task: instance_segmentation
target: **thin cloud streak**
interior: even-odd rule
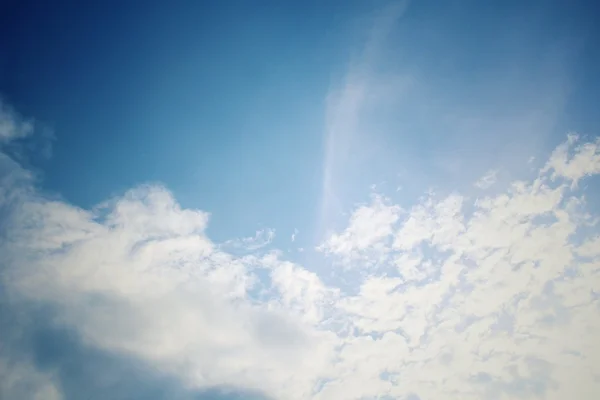
[[[325,147],[322,177],[322,187],[320,221],[320,230],[327,229],[331,218],[343,210],[343,206],[338,196],[337,186],[343,177],[346,165],[361,151],[361,143],[366,140],[365,133],[359,131],[361,112],[372,89],[372,68],[380,57],[386,40],[392,29],[408,8],[409,1],[396,2],[381,10],[375,19],[366,44],[359,56],[351,62],[346,75],[343,79],[341,88],[331,90],[327,98],[326,119],[326,128],[324,136]]]

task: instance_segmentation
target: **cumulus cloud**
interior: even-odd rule
[[[183,392],[162,392],[164,397],[186,399],[186,393],[223,388],[242,388],[265,397],[290,399],[437,398],[441,399],[498,398],[594,399],[600,390],[598,333],[600,329],[600,257],[597,221],[585,205],[585,185],[573,184],[598,173],[598,142],[579,143],[572,135],[550,155],[548,161],[534,178],[514,181],[503,191],[473,199],[457,193],[428,193],[415,204],[400,204],[383,194],[374,194],[369,203],[356,206],[345,228],[326,237],[320,247],[327,270],[336,269],[351,285],[325,279],[314,269],[286,259],[281,251],[252,252],[271,242],[273,231],[260,231],[253,237],[236,242],[250,252],[236,256],[212,241],[205,232],[211,217],[206,211],[182,208],[165,187],[140,186],[88,210],[38,192],[29,173],[5,155],[2,159],[2,238],[0,242],[2,340],[0,350],[0,387],[2,396],[53,399],[78,399],[92,385],[115,386],[121,393],[110,398],[143,397],[138,387],[151,384],[136,375],[137,389],[122,385],[113,372],[118,364],[120,372],[147,368],[152,382],[175,381]],[[53,332],[52,343],[64,336],[77,345],[79,357],[65,359],[65,348],[54,344],[54,353],[38,345],[50,341],[30,332],[41,314]],[[60,374],[65,365],[85,365],[104,356],[116,361],[98,363],[91,381],[74,373]],[[79,385],[65,383],[66,374],[84,379]],[[47,366],[52,358],[62,359],[62,368]]]
[[[401,208],[397,205],[389,204],[389,199],[374,195],[371,204],[358,207],[352,214],[347,228],[341,233],[333,233],[318,249],[328,254],[336,255],[346,262],[362,258],[365,261],[376,261],[375,253],[382,254],[386,252],[387,241],[398,218]]]
[[[281,395],[281,382],[295,387],[300,381],[294,375],[305,369],[304,380],[318,361],[314,348],[318,348],[320,333],[279,309],[252,304],[246,296],[255,281],[243,261],[220,251],[204,234],[208,218],[205,212],[180,209],[170,194],[162,187],[140,187],[93,211],[79,209],[68,204],[37,198],[25,198],[12,210],[9,228],[12,237],[2,245],[7,283],[18,301],[50,304],[58,309],[57,322],[76,330],[86,344],[111,352],[127,354],[157,365],[167,374],[175,374],[190,385],[202,387],[229,385],[263,390],[271,385],[270,392]],[[301,384],[293,390],[301,396],[306,389]]]
[[[466,199],[456,193],[436,201],[430,195],[411,210],[389,236],[394,245],[385,248],[389,260],[396,260],[396,274],[375,272],[362,283],[358,294],[341,298],[340,303],[356,333],[351,339],[367,339],[368,345],[359,341],[353,342],[363,357],[346,376],[327,386],[325,398],[343,398],[356,390],[361,376],[399,376],[398,384],[382,378],[376,389],[363,395],[387,394],[397,398],[416,392],[421,398],[593,398],[600,388],[595,364],[600,360],[600,350],[594,338],[600,330],[600,305],[597,294],[600,278],[597,235],[586,236],[595,220],[585,211],[583,193],[575,190],[572,183],[595,172],[596,148],[594,142],[576,146],[572,136],[551,155],[547,164],[533,181],[514,181],[504,193],[477,199],[468,207],[463,206]],[[346,231],[333,238],[345,238],[344,246],[338,245],[342,257],[352,254],[354,238],[350,224]],[[364,369],[368,359],[379,353],[368,374]],[[387,364],[382,354],[400,352]],[[366,229],[363,241],[371,236]]]
[[[578,144],[579,138],[577,134],[570,134],[566,142],[559,146],[555,149],[542,172],[552,171],[552,180],[558,177],[567,179],[571,181],[573,186],[577,186],[577,183],[584,177],[600,173],[600,140],[598,139],[578,145],[575,157],[570,155],[570,151],[574,145]]]

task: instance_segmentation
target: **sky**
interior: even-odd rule
[[[596,399],[600,392],[600,195],[600,75],[598,8],[592,1],[293,1],[49,2],[10,0],[0,3],[0,399],[348,400],[507,399]]]

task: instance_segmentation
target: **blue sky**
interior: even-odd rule
[[[457,133],[439,117],[451,113],[462,119],[478,116],[501,119],[540,110],[549,140],[541,144],[551,148],[563,138],[565,130],[592,133],[597,127],[590,108],[597,100],[597,55],[592,49],[595,30],[590,10],[583,3],[551,8],[546,2],[504,2],[500,8],[469,2],[446,2],[444,6],[428,1],[411,4],[402,17],[402,23],[389,29],[371,60],[362,60],[373,18],[385,11],[386,2],[264,3],[260,6],[233,2],[229,7],[188,2],[166,5],[131,2],[118,6],[77,4],[27,6],[26,2],[15,3],[6,14],[2,83],[4,97],[22,112],[44,123],[57,134],[51,161],[43,165],[43,186],[80,206],[90,206],[141,182],[158,181],[168,186],[183,205],[207,209],[214,215],[214,234],[221,239],[249,234],[259,226],[276,228],[287,236],[295,227],[305,232],[314,228],[322,174],[326,97],[343,83],[350,64],[366,64],[364,74],[381,75],[382,84],[398,75],[414,85],[385,106],[373,103],[367,136],[379,136],[393,152],[388,157],[405,169],[419,162],[419,170],[433,176],[431,159],[439,153],[469,152],[469,147],[511,146],[499,131]],[[353,186],[361,193],[380,180],[395,178],[381,173],[389,164],[379,161],[378,169]],[[373,162],[369,157],[356,167],[363,171]]]
[[[0,202],[2,266],[0,317],[7,346],[0,348],[0,395],[28,398],[77,399],[89,391],[113,398],[233,399],[243,392],[274,399],[469,398],[565,398],[591,399],[597,393],[599,350],[593,339],[600,326],[598,233],[600,153],[600,121],[595,114],[600,95],[597,6],[588,1],[374,1],[282,2],[59,2],[8,1],[0,5]],[[427,367],[439,378],[429,382],[417,372]]]

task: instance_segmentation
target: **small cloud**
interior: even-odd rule
[[[497,170],[490,170],[475,183],[474,185],[482,190],[487,189],[496,183],[497,179]]]
[[[34,124],[32,120],[24,120],[13,108],[8,105],[0,98],[0,143],[6,143],[16,139],[24,138],[32,134],[34,129]]]
[[[551,179],[563,178],[571,181],[571,188],[576,188],[579,181],[586,177],[600,173],[600,139],[584,143],[576,146],[579,140],[579,136],[571,133],[565,141],[555,149],[547,163],[541,171],[543,173],[552,172]]]
[[[247,237],[238,239],[229,240],[223,244],[227,247],[231,247],[251,251],[257,250],[271,244],[275,236],[275,229],[266,228],[266,229],[257,230],[254,236]]]
[[[294,229],[294,231],[291,236],[291,242],[294,242],[296,238],[298,233],[299,233],[299,230],[298,229]]]
[[[32,157],[34,157],[44,161],[52,157],[52,143],[55,139],[53,130],[31,118],[25,118],[12,107],[4,102],[0,96],[0,146],[3,152],[20,163],[28,164],[28,160]]]

